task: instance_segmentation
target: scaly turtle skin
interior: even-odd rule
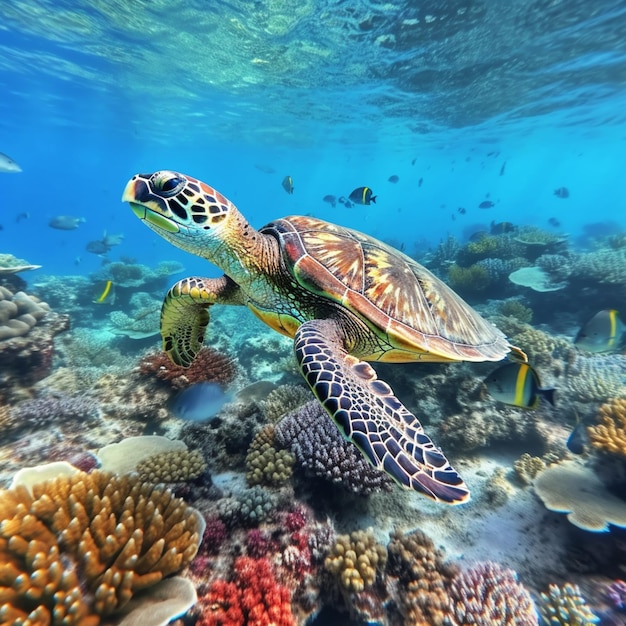
[[[176,364],[189,367],[202,345],[209,320],[209,307],[215,304],[245,305],[272,329],[293,338],[296,358],[306,382],[347,439],[353,442],[374,466],[387,473],[399,484],[446,503],[460,503],[470,498],[466,485],[426,434],[417,418],[402,404],[366,361],[408,362],[415,361],[501,361],[512,349],[525,360],[523,353],[509,345],[503,334],[480,316],[430,272],[404,254],[364,234],[310,217],[292,216],[277,220],[256,232],[231,202],[205,183],[176,172],[162,171],[149,175],[137,174],[128,183],[122,197],[142,221],[168,241],[219,266],[226,274],[216,279],[193,277],[181,280],[167,293],[160,318],[164,350]]]

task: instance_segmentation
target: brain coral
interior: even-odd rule
[[[123,607],[136,592],[149,587],[188,564],[197,552],[203,521],[197,512],[167,491],[140,482],[137,477],[119,476],[97,470],[89,474],[79,472],[34,485],[31,493],[22,485],[0,492],[0,586],[2,593],[1,624],[58,624],[82,626],[94,626],[100,622],[100,616],[108,615]]]
[[[41,302],[33,296],[28,295],[22,291],[16,292],[14,295],[7,287],[0,286],[0,341],[11,338],[26,335],[49,311],[50,309],[46,302]]]

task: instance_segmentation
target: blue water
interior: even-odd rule
[[[280,215],[309,212],[421,250],[449,234],[461,236],[467,226],[501,220],[547,227],[548,216],[558,219],[564,231],[576,236],[585,223],[611,220],[624,226],[623,155],[625,142],[626,10],[623,2],[468,2],[384,3],[311,0],[307,2],[257,3],[180,3],[158,2],[126,9],[122,2],[5,2],[1,4],[0,77],[0,149],[21,164],[23,174],[2,175],[0,247],[43,267],[46,273],[91,273],[102,261],[83,247],[105,231],[126,237],[108,256],[114,260],[125,254],[147,264],[156,258],[179,258],[189,271],[209,269],[146,231],[119,199],[125,182],[134,172],[170,168],[204,179],[234,201],[256,227]],[[320,200],[325,194],[346,195],[360,185],[369,185],[378,196],[377,206],[333,209]],[[46,223],[58,214],[82,215],[88,221],[73,232],[53,231]],[[293,177],[296,192],[289,197],[279,184],[286,173]],[[564,201],[551,193],[556,187],[567,186],[572,196]],[[476,208],[488,193],[497,206],[488,211]],[[27,210],[31,217],[16,224],[15,215]],[[255,163],[274,168],[273,175],[258,170]],[[395,186],[386,180],[394,173],[401,178]]]

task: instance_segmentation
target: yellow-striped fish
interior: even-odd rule
[[[531,409],[538,407],[540,395],[544,397],[550,404],[554,405],[554,388],[542,388],[537,372],[527,363],[509,362],[499,367],[486,377],[484,382],[491,395],[497,400],[506,404],[522,408]]]
[[[114,295],[113,283],[111,280],[107,280],[103,290],[97,298],[93,300],[93,303],[104,304],[102,303],[112,304],[114,300]]]
[[[604,310],[597,313],[587,322],[582,327],[575,338],[574,343],[578,348],[589,352],[597,353],[614,351],[620,348],[626,328],[621,319],[618,311],[614,309]]]
[[[360,187],[353,190],[349,196],[349,199],[353,202],[357,204],[368,205],[373,202],[376,203],[376,197],[378,196],[373,195],[373,191],[368,187]]]

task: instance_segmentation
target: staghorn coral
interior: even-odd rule
[[[0,578],[3,604],[0,608],[0,623],[60,624],[90,626],[100,623],[99,616],[108,615],[124,607],[136,592],[151,586],[187,565],[196,553],[203,527],[199,514],[169,492],[138,481],[137,477],[120,477],[96,470],[90,474],[80,472],[33,485],[32,494],[22,485],[0,492]]]
[[[350,535],[339,535],[324,562],[324,568],[335,576],[344,590],[350,592],[358,593],[372,586],[376,580],[377,576],[381,575],[384,570],[387,558],[387,549],[382,545],[377,543],[371,528],[370,529],[353,531]]]
[[[568,390],[571,394],[572,398],[581,402],[603,402],[608,398],[626,397],[626,386],[623,381],[626,371],[626,356],[616,354],[586,356],[572,352],[568,361],[566,382]]]
[[[601,405],[598,411],[598,424],[587,428],[589,439],[592,446],[604,452],[621,456],[626,458],[626,399],[616,398]]]
[[[514,461],[513,466],[515,472],[519,480],[525,485],[530,485],[538,473],[545,469],[546,465],[544,461],[539,457],[534,457],[527,453],[523,453],[518,459]]]
[[[64,420],[79,422],[96,418],[99,414],[99,408],[96,399],[85,395],[73,396],[68,396],[57,394],[26,400],[16,405],[10,412],[11,424],[16,428],[42,428],[59,421]]]
[[[285,450],[277,450],[274,446],[275,429],[273,425],[267,425],[258,432],[250,445],[246,458],[246,478],[249,485],[259,485],[277,486],[287,483],[292,475],[294,460],[294,456]]]
[[[570,583],[566,583],[561,587],[553,584],[549,585],[548,594],[541,592],[541,599],[537,606],[538,611],[544,623],[548,626],[592,626],[598,623],[599,619],[590,609],[582,596],[578,586]]]
[[[449,605],[447,623],[452,626],[537,626],[538,620],[532,599],[528,591],[518,582],[516,573],[493,562],[478,563],[479,564],[468,570],[458,573],[452,580],[449,590]]]
[[[154,483],[173,483],[193,480],[198,477],[206,470],[207,466],[201,453],[197,450],[178,450],[153,455],[143,460],[137,464],[136,470],[143,481]]]
[[[291,594],[288,588],[278,583],[270,563],[267,559],[256,559],[241,555],[235,560],[231,579],[218,578],[212,582],[205,596],[201,599],[202,612],[196,626],[296,626],[291,607]]]
[[[449,596],[447,590],[451,580],[459,572],[457,567],[444,562],[442,552],[435,547],[431,539],[420,530],[404,534],[396,528],[392,533],[388,547],[387,584],[406,623],[415,626],[443,626],[445,618],[449,611]]]
[[[457,264],[453,264],[448,269],[448,284],[456,291],[465,295],[475,295],[483,293],[486,290],[490,283],[489,273],[485,267],[475,264],[466,267],[462,267]]]
[[[301,385],[297,385],[285,384],[270,392],[262,405],[264,415],[268,421],[275,423],[285,414],[298,408],[311,400],[312,394],[310,390]]]
[[[138,368],[141,376],[154,377],[175,389],[183,389],[193,384],[201,382],[214,382],[226,387],[232,383],[238,373],[235,359],[212,348],[204,346],[198,353],[191,366],[187,368],[174,364],[164,352],[160,351],[148,353],[140,360]]]
[[[279,445],[291,451],[294,455],[298,464],[308,473],[342,485],[346,490],[364,495],[381,490],[391,490],[393,483],[388,476],[372,467],[351,443],[347,442],[341,435],[338,429],[316,400],[305,404],[295,411],[287,415],[276,425],[275,436]]]

